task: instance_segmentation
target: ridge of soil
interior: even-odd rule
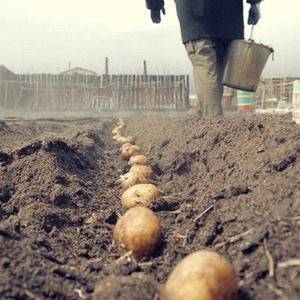
[[[116,245],[113,239],[113,230],[118,217],[126,211],[120,203],[121,188],[116,182],[120,175],[129,169],[127,162],[120,159],[119,144],[112,139],[112,130],[117,124],[118,118],[114,116],[78,117],[27,119],[4,119],[0,121],[0,299],[120,299],[124,300],[155,299],[157,283],[164,283],[175,265],[189,253],[202,249],[211,249],[226,257],[232,264],[236,272],[239,285],[239,299],[300,299],[300,267],[299,263],[300,235],[300,126],[281,116],[263,115],[197,118],[190,115],[164,115],[140,113],[125,116],[122,134],[134,136],[136,141],[148,158],[155,174],[152,180],[163,192],[163,196],[149,206],[160,219],[163,231],[163,238],[155,254],[138,263],[123,256],[126,251]]]

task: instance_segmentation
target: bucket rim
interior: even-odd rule
[[[251,87],[246,87],[226,81],[223,80],[222,84],[226,86],[234,89],[239,90],[250,92],[255,92],[257,90],[257,86],[256,85]]]
[[[249,45],[253,45],[268,49],[271,53],[274,53],[274,48],[270,46],[266,45],[262,43],[258,43],[254,41],[256,40],[250,39],[235,39],[230,42],[232,43],[241,43],[245,44],[245,43]]]

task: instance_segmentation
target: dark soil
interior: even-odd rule
[[[140,300],[155,299],[156,283],[164,283],[176,264],[186,255],[199,249],[211,249],[226,257],[233,265],[239,281],[239,299],[288,299],[295,300],[300,298],[300,126],[284,117],[267,115],[228,117],[209,117],[200,119],[189,115],[170,116],[141,114],[124,117],[123,135],[133,135],[148,158],[156,176],[151,180],[163,191],[163,196],[151,205],[161,222],[163,230],[162,241],[154,255],[139,262],[122,257],[126,251],[118,247],[113,241],[113,229],[118,217],[126,211],[120,204],[121,188],[115,181],[130,168],[120,157],[119,146],[112,138],[112,129],[118,124],[118,118],[107,116],[82,118],[30,119],[1,119],[0,128],[0,299],[92,299],[107,299]]]

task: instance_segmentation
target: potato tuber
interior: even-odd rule
[[[159,220],[153,211],[147,208],[140,206],[130,208],[130,209],[126,211],[124,215],[119,218],[115,226],[114,231],[114,238],[117,243],[129,251],[131,250],[135,258],[138,259],[142,258],[144,256],[149,255],[153,253],[160,240],[161,236],[161,226]]]
[[[116,133],[113,137],[113,139],[117,141],[120,137],[121,137],[123,136],[119,133]]]
[[[121,143],[121,144],[129,142],[131,143],[134,142],[134,138],[131,136],[125,136],[127,137],[123,136],[120,136],[117,140],[117,142]]]
[[[234,270],[230,263],[216,252],[206,250],[202,250],[193,253],[187,256],[181,261],[176,266],[169,276],[165,284],[158,287],[158,290],[161,300],[200,300],[236,300],[238,287]]]
[[[131,156],[129,160],[128,165],[132,166],[135,165],[148,165],[148,159],[145,155],[141,154],[136,154],[138,155]]]
[[[122,188],[125,189],[126,189],[137,184],[146,183],[147,183],[147,180],[142,174],[134,172],[128,172],[125,174],[120,176],[120,177],[117,182],[117,183],[121,184]]]
[[[133,165],[130,169],[130,171],[139,173],[143,174],[146,178],[151,178],[153,176],[153,172],[152,168],[148,165]]]
[[[139,205],[140,204],[144,205],[159,198],[161,194],[160,190],[154,185],[149,183],[145,183],[141,184],[137,184],[131,187],[124,191],[121,197],[121,202],[124,207],[128,208]]]
[[[133,145],[126,147],[122,147],[121,150],[121,156],[123,160],[128,160],[133,154],[138,153],[141,151],[141,147],[137,145]]]
[[[125,124],[123,119],[121,118],[120,118],[118,123],[116,124],[122,128]]]
[[[120,134],[120,127],[118,126],[116,127],[112,130],[113,135],[114,134]]]
[[[133,143],[128,142],[123,144],[122,144],[120,148],[120,152],[121,151],[125,148],[133,146]]]

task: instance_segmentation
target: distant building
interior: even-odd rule
[[[0,65],[0,80],[13,80],[14,77],[14,73],[8,69],[8,68],[3,65]]]
[[[258,90],[255,95],[256,97],[266,101],[273,99],[277,102],[281,100],[284,100],[291,104],[292,100],[293,88],[293,83],[294,81],[299,79],[299,77],[272,77],[270,78],[262,78]]]
[[[87,75],[96,76],[97,74],[96,72],[82,68],[78,67],[73,68],[60,73],[61,74],[71,75],[78,74]]]

